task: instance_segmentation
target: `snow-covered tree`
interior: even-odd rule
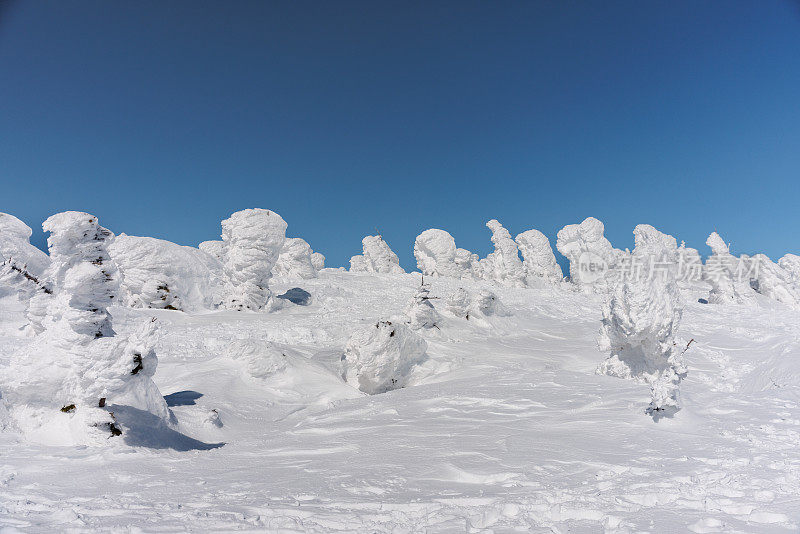
[[[15,294],[22,300],[26,300],[42,289],[41,279],[50,261],[46,254],[30,244],[29,240],[32,233],[31,229],[16,217],[0,212],[0,296]]]
[[[353,334],[348,341],[341,361],[343,378],[350,384],[368,394],[377,394],[406,386],[415,366],[425,360],[427,347],[425,340],[405,325],[390,321],[380,321]]]
[[[430,291],[428,285],[421,285],[417,289],[407,305],[404,314],[409,318],[409,326],[414,330],[420,330],[437,328],[442,319],[431,301]]]
[[[800,287],[796,286],[789,271],[771,261],[769,257],[763,254],[757,254],[748,260],[751,264],[749,269],[750,275],[750,285],[756,292],[793,308],[800,308]]]
[[[448,232],[438,229],[428,229],[423,232],[415,239],[414,252],[418,268],[425,276],[460,278],[465,274],[465,270],[457,263],[456,258],[457,249],[454,238]]]
[[[223,241],[215,240],[210,240],[199,243],[198,248],[202,251],[210,255],[216,259],[221,263],[225,261],[226,243]]]
[[[706,243],[712,250],[712,254],[706,261],[703,271],[703,279],[711,285],[708,302],[718,304],[743,303],[749,300],[752,291],[749,285],[749,277],[745,278],[746,274],[739,271],[744,264],[729,252],[729,247],[716,231],[708,237]]]
[[[523,266],[525,271],[527,284],[532,284],[538,281],[544,281],[548,283],[559,283],[563,278],[563,273],[557,262],[547,237],[538,230],[533,229],[517,234],[515,240],[523,258]]]
[[[325,266],[325,259],[326,259],[324,255],[318,252],[312,252],[311,257],[311,262],[316,271],[321,271]]]
[[[119,290],[118,270],[109,255],[108,247],[114,238],[113,233],[99,225],[97,218],[87,213],[70,211],[53,215],[43,223],[43,229],[49,233],[48,246],[51,262],[43,276],[45,286],[52,288],[53,293],[38,292],[30,301],[28,315],[33,331],[38,333],[47,328],[49,323],[64,321],[76,333],[96,338],[113,335],[108,306],[115,302]]]
[[[525,287],[525,270],[519,255],[519,250],[517,244],[506,229],[497,220],[493,219],[485,224],[492,232],[491,239],[495,247],[494,251],[481,261],[484,273],[484,278],[505,286],[514,287]]]
[[[800,256],[792,254],[787,254],[778,260],[778,265],[786,272],[789,282],[798,290],[800,290]]]
[[[300,278],[307,279],[316,278],[318,269],[314,265],[312,261],[312,256],[313,252],[309,244],[304,240],[300,238],[286,238],[286,239],[272,271],[274,276],[288,278]]]
[[[355,272],[388,273],[401,274],[405,272],[400,266],[398,257],[380,235],[364,237],[362,241],[363,254],[352,257],[350,261],[351,266],[350,271]]]
[[[212,255],[196,248],[176,244],[168,241],[147,237],[128,236],[123,234],[116,237],[109,247],[109,254],[119,269],[121,277],[121,298],[123,303],[132,307],[170,309],[192,312],[215,308],[221,302],[224,289],[222,264]]]
[[[651,386],[653,397],[648,411],[656,415],[665,415],[678,410],[678,384],[686,372],[681,353],[676,350],[675,336],[682,314],[680,295],[674,278],[660,276],[651,279],[631,278],[619,283],[603,309],[602,327],[598,341],[601,350],[610,351],[610,356],[598,367],[598,373],[645,382]]]
[[[483,268],[478,255],[462,248],[456,248],[455,259],[454,259],[462,278],[479,280],[484,278]]]
[[[272,270],[283,246],[287,224],[277,213],[269,210],[256,208],[239,211],[232,214],[230,218],[222,221],[222,237],[225,244],[225,255],[224,270],[226,286],[223,306],[228,309],[239,311],[247,310],[258,311],[266,307],[271,297],[268,285]]]
[[[115,238],[111,232],[99,225],[96,217],[82,212],[63,212],[50,217],[42,226],[50,234],[48,245],[52,261],[44,275],[51,294],[41,293],[31,300],[37,304],[39,334],[32,342],[13,354],[8,366],[0,371],[2,394],[21,429],[51,441],[61,439],[71,443],[99,443],[107,437],[122,432],[107,405],[122,404],[150,412],[166,420],[168,413],[164,400],[151,378],[157,363],[153,347],[156,340],[155,325],[147,321],[140,330],[128,336],[115,336],[108,308],[115,296],[117,271],[108,254],[108,246]]]
[[[471,311],[472,299],[470,294],[463,288],[458,288],[448,296],[446,303],[447,310],[457,317],[463,318],[468,320]]]
[[[556,246],[559,252],[570,261],[570,281],[584,292],[603,292],[610,289],[608,278],[616,268],[624,255],[624,252],[616,250],[604,236],[604,224],[591,216],[579,224],[567,225],[558,232]]]

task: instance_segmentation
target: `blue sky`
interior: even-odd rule
[[[0,3],[0,210],[18,216],[35,229],[34,244],[44,245],[40,224],[49,214],[70,209],[92,212],[113,232],[152,236],[190,245],[219,236],[219,221],[240,208],[261,207],[277,210],[289,223],[288,235],[304,237],[336,267],[360,251],[360,238],[379,229],[407,268],[413,268],[413,237],[428,227],[450,230],[459,245],[484,255],[492,248],[484,222],[496,217],[514,234],[535,227],[554,240],[557,229],[591,215],[605,222],[607,236],[617,248],[633,247],[632,228],[647,222],[706,253],[705,237],[716,229],[739,252],[763,252],[776,259],[787,252],[800,253],[800,8],[796,1],[530,2],[126,2],[46,1]]]

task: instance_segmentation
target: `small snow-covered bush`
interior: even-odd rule
[[[711,289],[708,301],[713,304],[745,303],[749,300],[752,293],[749,283],[749,277],[741,269],[745,264],[742,259],[734,257],[729,251],[729,247],[717,233],[713,232],[708,238],[706,243],[712,250],[712,254],[706,261],[703,271],[703,279],[711,285]]]
[[[415,239],[414,252],[418,269],[425,275],[434,277],[438,276],[456,278],[460,278],[468,272],[456,262],[457,249],[454,238],[448,232],[438,229],[428,229],[423,232]]]
[[[457,317],[468,319],[471,309],[472,299],[469,293],[463,288],[458,288],[447,298],[446,305],[448,311]]]
[[[531,229],[517,235],[515,239],[523,258],[523,264],[528,284],[538,281],[544,281],[550,283],[558,283],[564,278],[561,268],[558,264],[547,237],[537,230]]]
[[[413,368],[424,360],[427,347],[425,340],[403,324],[387,321],[381,321],[356,332],[348,341],[341,362],[343,379],[367,394],[377,394],[407,386]]]
[[[287,224],[277,213],[269,210],[256,208],[236,212],[228,219],[222,221],[222,236],[226,246],[224,269],[226,286],[223,306],[228,309],[238,311],[248,310],[257,311],[264,309],[267,305],[271,295],[268,285],[272,270],[283,246]]]
[[[117,236],[109,247],[110,256],[118,267],[121,275],[121,300],[129,306],[139,308],[153,308],[181,310],[190,312],[214,308],[222,300],[223,284],[222,264],[212,255],[201,250],[154,238],[123,235]]]
[[[614,249],[610,242],[604,237],[604,224],[591,216],[579,224],[567,225],[558,232],[556,246],[559,252],[570,261],[570,281],[584,292],[604,292],[610,289],[608,278],[619,262],[624,257],[624,252]]]
[[[388,273],[401,274],[405,272],[400,266],[398,257],[380,235],[364,237],[362,241],[363,254],[352,257],[350,261],[351,266],[350,271],[355,272]]]
[[[598,373],[642,381],[652,386],[653,397],[649,412],[665,412],[678,409],[678,385],[685,372],[681,354],[676,351],[675,336],[682,314],[678,289],[674,278],[657,277],[650,279],[635,278],[627,280],[617,285],[609,301],[603,308],[602,326],[598,342],[601,349],[609,351],[610,355],[598,368]]]
[[[519,250],[517,244],[506,229],[497,220],[493,219],[485,224],[492,232],[492,240],[495,250],[482,260],[484,278],[508,287],[525,287],[525,270],[519,256]]]
[[[271,343],[257,342],[250,340],[236,340],[229,344],[225,352],[227,356],[233,359],[244,363],[247,374],[253,378],[262,379],[268,378],[285,370],[288,364],[285,354]]]
[[[316,278],[318,270],[312,261],[312,250],[309,244],[304,240],[300,238],[287,238],[281,250],[272,272],[274,276],[286,278],[300,278],[307,279]]]
[[[404,313],[409,319],[409,325],[413,330],[438,328],[441,318],[431,302],[430,291],[427,285],[421,285],[416,291],[409,303]]]

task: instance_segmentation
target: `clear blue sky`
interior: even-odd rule
[[[604,221],[608,237],[617,248],[633,247],[632,227],[649,223],[706,253],[705,237],[715,229],[740,252],[764,252],[774,258],[800,250],[800,6],[792,0],[617,2],[506,1],[400,2],[8,1],[0,0],[0,207],[35,227],[34,244],[44,245],[40,222],[52,213],[70,209],[92,212],[114,232],[158,237],[189,245],[219,237],[219,221],[235,210],[251,207],[273,208],[289,222],[289,235],[304,237],[336,267],[360,251],[360,238],[379,229],[408,269],[413,267],[412,243],[418,232],[433,226],[451,231],[459,245],[484,255],[492,249],[484,222],[496,217],[514,234],[535,227],[554,240],[558,228],[592,215]]]

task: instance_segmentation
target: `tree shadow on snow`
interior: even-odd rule
[[[203,396],[203,393],[187,390],[185,391],[180,391],[164,396],[164,400],[166,401],[168,407],[184,406],[195,405],[197,399]]]
[[[122,438],[127,445],[138,447],[143,447],[155,449],[170,449],[181,452],[197,450],[209,450],[221,447],[226,443],[206,443],[187,436],[171,428],[159,418],[151,413],[128,406],[113,405],[108,408],[113,412],[116,419],[123,428]]]
[[[307,291],[299,287],[295,287],[288,290],[284,293],[280,295],[277,295],[277,298],[284,299],[289,301],[297,305],[305,306],[311,304],[311,294]]]

